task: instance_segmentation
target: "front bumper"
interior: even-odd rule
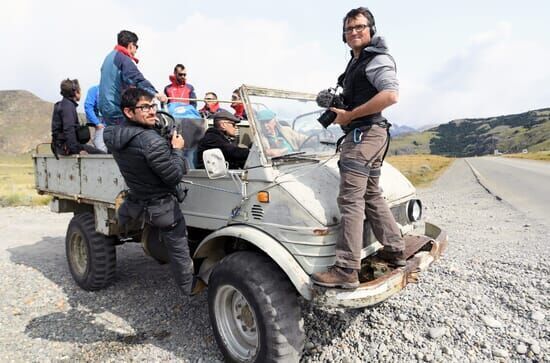
[[[356,289],[352,290],[329,288],[325,288],[314,285],[312,303],[332,307],[355,308],[361,308],[377,304],[392,296],[405,287],[408,283],[417,281],[419,273],[429,267],[434,261],[438,259],[447,247],[448,242],[447,233],[432,223],[425,223],[425,228],[424,235],[406,235],[405,238],[413,243],[410,245],[430,244],[431,248],[428,250],[423,249],[411,255],[405,267],[394,269],[374,280],[363,283]]]

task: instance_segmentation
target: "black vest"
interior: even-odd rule
[[[379,92],[368,79],[366,75],[366,68],[368,64],[378,53],[374,53],[362,51],[358,60],[351,59],[345,71],[338,79],[338,83],[343,89],[342,95],[348,110],[351,110],[363,104],[375,96]],[[356,128],[387,121],[379,112],[354,119],[350,124],[341,127],[346,134]]]

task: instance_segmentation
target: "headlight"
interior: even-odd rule
[[[421,219],[422,213],[422,204],[420,200],[417,199],[413,199],[408,202],[407,213],[408,218],[410,222],[415,222]]]

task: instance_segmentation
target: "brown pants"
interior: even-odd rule
[[[387,130],[374,124],[370,129],[364,131],[359,144],[353,142],[353,131],[348,134],[341,146],[340,165],[340,186],[339,195],[337,200],[341,215],[341,230],[336,246],[336,265],[345,268],[360,269],[360,259],[363,240],[365,214],[378,241],[388,249],[394,251],[404,251],[404,241],[400,231],[379,187],[379,176],[374,176],[380,169],[387,140]],[[371,170],[370,175],[364,165],[370,165]]]

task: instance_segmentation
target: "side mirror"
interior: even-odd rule
[[[207,174],[210,179],[215,179],[223,177],[227,175],[228,171],[228,164],[226,161],[222,152],[218,147],[214,149],[210,149],[203,152],[203,161]]]

